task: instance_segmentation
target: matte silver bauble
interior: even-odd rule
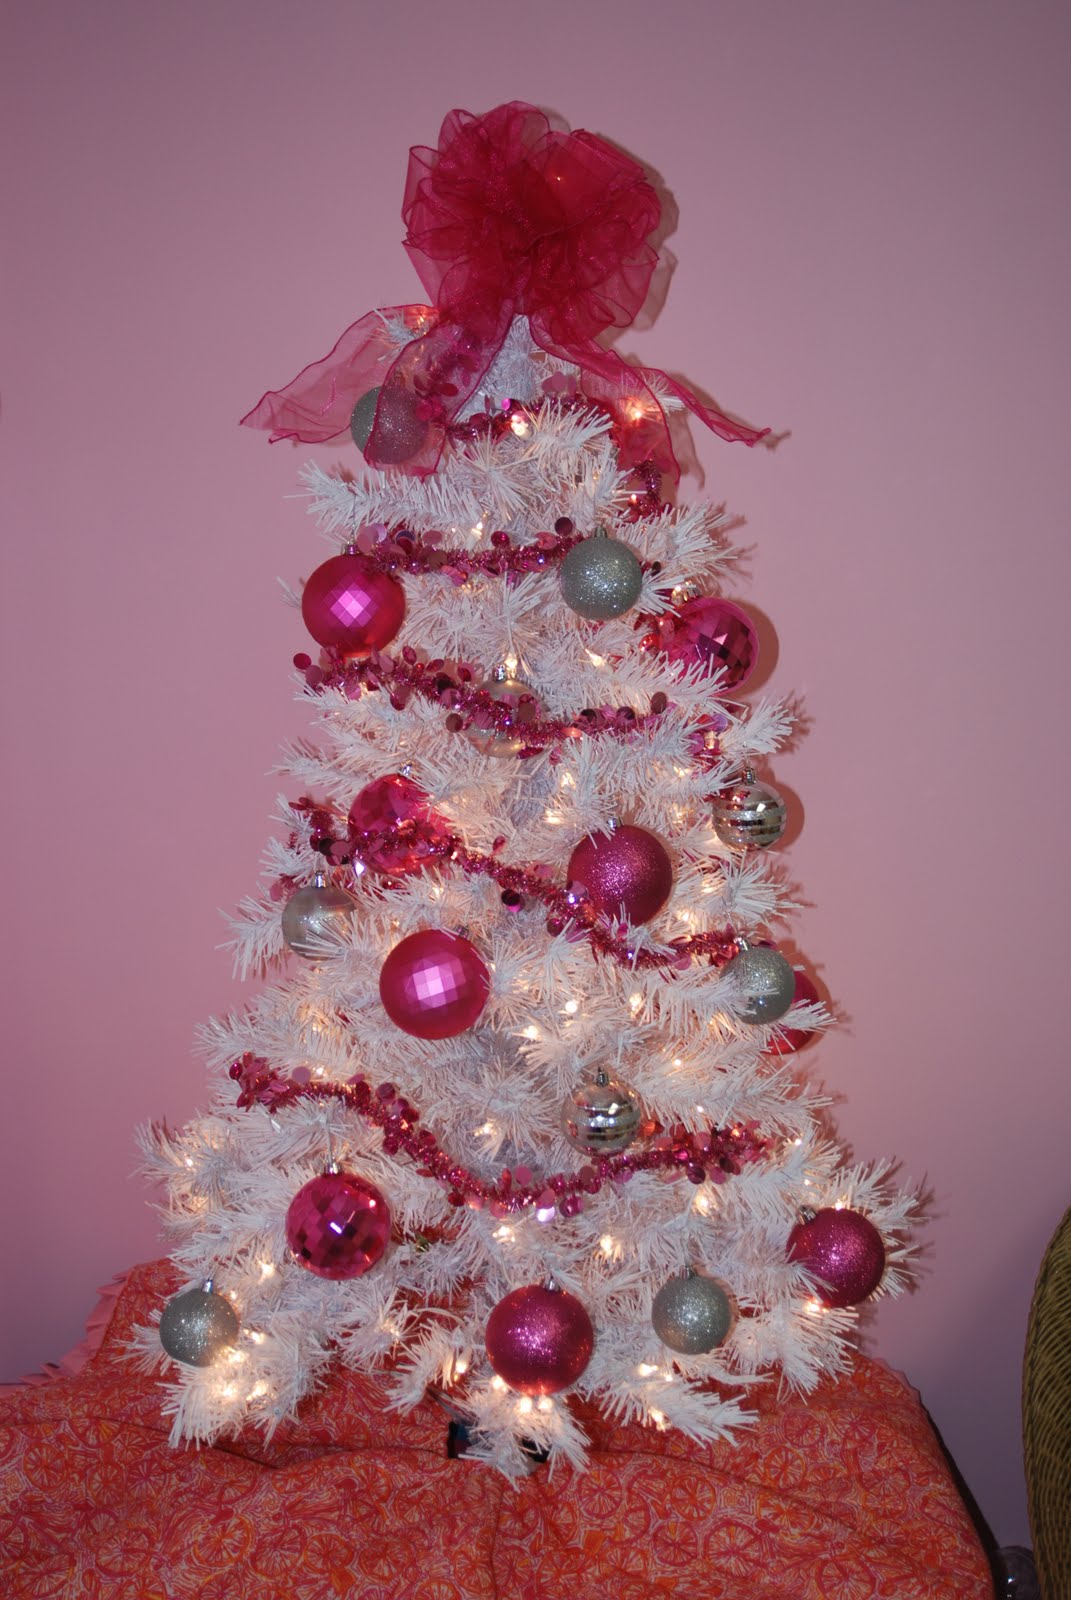
[[[723,1343],[733,1325],[733,1308],[729,1296],[717,1282],[690,1269],[669,1280],[656,1294],[652,1308],[652,1326],[659,1339],[673,1351],[687,1355],[706,1354]]]
[[[713,797],[713,825],[718,838],[727,845],[743,848],[766,848],[775,843],[783,834],[787,819],[787,808],[783,797],[772,787],[754,780],[751,774],[746,774],[744,781]]]
[[[235,1344],[239,1330],[239,1320],[229,1300],[214,1291],[211,1280],[206,1280],[202,1287],[189,1290],[172,1298],[164,1308],[159,1325],[159,1337],[164,1350],[170,1357],[187,1365],[202,1367],[211,1366],[224,1352]]]
[[[744,945],[723,970],[735,989],[735,1010],[746,1022],[763,1024],[775,1022],[789,1010],[795,994],[795,975],[790,964],[780,952],[770,948]]]
[[[629,545],[598,532],[574,546],[563,559],[559,571],[561,594],[572,610],[585,619],[595,621],[607,620],[620,616],[631,608],[639,598],[642,589],[643,573],[639,559]]]
[[[356,901],[347,892],[330,884],[324,873],[316,873],[311,883],[295,892],[286,903],[282,912],[281,929],[284,941],[290,949],[309,960],[321,959],[323,953],[319,944],[325,937],[345,926],[355,911]]]
[[[470,727],[466,731],[466,737],[478,752],[489,757],[504,758],[516,755],[525,745],[523,723],[516,722],[508,729]],[[497,667],[480,687],[498,701],[516,707],[522,695],[532,695],[532,689],[528,682],[515,676],[506,667]]]
[[[632,1090],[600,1071],[593,1080],[582,1082],[573,1089],[562,1108],[561,1125],[565,1137],[574,1148],[588,1155],[613,1154],[624,1150],[634,1141],[640,1129],[641,1113],[637,1098]]]

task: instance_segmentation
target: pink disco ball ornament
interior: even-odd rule
[[[348,1172],[329,1170],[304,1185],[293,1198],[286,1214],[287,1244],[298,1263],[317,1276],[331,1281],[360,1277],[378,1262],[390,1238],[391,1214],[383,1195],[371,1184]]]
[[[812,1213],[806,1213],[790,1234],[787,1246],[788,1259],[802,1264],[820,1281],[816,1289],[817,1296],[827,1307],[846,1307],[863,1301],[878,1287],[885,1268],[885,1247],[880,1233],[873,1223],[860,1213],[848,1209],[824,1208]]]
[[[422,930],[401,940],[384,961],[380,975],[380,995],[385,1011],[398,1028],[416,1037],[432,1041],[462,1034],[475,1023],[483,1011],[490,989],[490,974],[475,946],[463,936],[439,929]]]
[[[629,825],[616,825],[611,832],[588,835],[575,848],[570,856],[567,875],[570,882],[583,885],[591,901],[599,911],[609,916],[623,915],[633,924],[647,922],[665,905],[673,888],[673,871],[670,857],[657,837],[641,828]]]
[[[334,648],[345,654],[361,655],[386,646],[397,634],[404,620],[406,608],[405,593],[401,584],[388,574],[378,572],[364,557],[352,550],[327,560],[311,574],[304,587],[301,605],[303,619],[308,632],[320,645]]]
[[[673,662],[688,668],[700,667],[708,676],[720,671],[719,689],[738,689],[753,673],[759,656],[759,640],[753,624],[745,611],[733,602],[718,596],[697,595],[654,620],[654,629],[645,642],[660,650]]]
[[[385,874],[400,876],[419,872],[427,862],[429,844],[446,837],[449,830],[445,822],[432,811],[426,794],[415,782],[401,774],[393,774],[373,781],[360,790],[349,810],[350,837],[354,852],[367,867]]]
[[[794,1028],[781,1028],[780,1034],[765,1047],[763,1055],[782,1055],[791,1053],[805,1046],[815,1035],[814,1030]],[[810,1004],[819,1002],[821,998],[813,982],[805,972],[795,970],[793,1004],[800,1003]]]
[[[576,1382],[588,1365],[594,1346],[594,1328],[583,1303],[566,1291],[537,1284],[521,1287],[507,1294],[493,1309],[487,1323],[485,1339],[487,1354],[494,1372],[513,1390],[528,1397],[556,1394]]]

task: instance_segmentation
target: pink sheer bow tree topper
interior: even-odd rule
[[[640,165],[587,131],[559,131],[534,107],[515,101],[478,116],[456,109],[443,122],[438,148],[411,149],[402,214],[407,227],[405,246],[432,304],[381,308],[348,327],[327,357],[306,367],[284,390],[267,392],[242,423],[271,431],[271,439],[323,443],[347,431],[355,404],[377,387],[379,392],[364,455],[369,464],[423,475],[436,469],[449,427],[473,401],[516,316],[527,316],[534,342],[547,353],[579,367],[578,390],[628,424],[618,429],[620,461],[625,467],[648,461],[676,478],[677,466],[657,390],[675,395],[691,413],[726,440],[755,444],[765,433],[732,420],[665,373],[631,364],[599,342],[602,335],[631,326],[645,301],[658,257],[650,239],[660,223],[661,203]],[[387,330],[399,318],[415,336],[400,348]]]

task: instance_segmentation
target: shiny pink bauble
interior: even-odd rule
[[[797,1223],[790,1234],[787,1247],[788,1259],[806,1266],[820,1282],[816,1288],[816,1296],[828,1307],[846,1307],[865,1300],[878,1286],[885,1268],[885,1247],[880,1233],[873,1223],[860,1213],[848,1209],[822,1208],[810,1220]]]
[[[659,617],[655,623],[657,647],[672,661],[686,667],[700,667],[708,676],[720,671],[719,689],[738,689],[754,671],[759,655],[759,640],[751,619],[741,607],[723,597],[699,595],[685,601],[673,611]]]
[[[384,874],[403,875],[419,872],[427,862],[427,852],[419,847],[446,836],[449,827],[431,809],[427,795],[416,783],[400,774],[393,774],[373,781],[359,791],[349,810],[350,837],[355,852],[367,867]],[[389,830],[391,838],[362,843],[368,834],[380,834]]]
[[[384,961],[380,975],[380,997],[389,1017],[402,1030],[420,1039],[435,1040],[456,1036],[471,1027],[482,1013],[490,990],[490,974],[475,946],[465,937],[438,928],[413,933],[400,941]]]
[[[666,904],[673,886],[673,871],[670,857],[656,836],[637,826],[619,825],[613,832],[588,835],[574,849],[569,861],[567,875],[569,881],[583,885],[596,909],[609,916],[624,915],[632,924],[647,922]]]
[[[305,626],[318,644],[335,648],[345,654],[359,655],[382,648],[394,638],[404,622],[406,605],[404,588],[394,577],[379,572],[360,554],[344,553],[327,560],[311,574],[304,587],[301,606]]]
[[[794,1028],[782,1028],[779,1036],[773,1038],[763,1051],[764,1055],[781,1055],[794,1052],[807,1044],[815,1035],[814,1030]],[[820,996],[813,982],[805,972],[794,970],[795,985],[793,1003],[801,1003],[810,1004],[819,1002]]]
[[[390,1238],[391,1216],[386,1200],[377,1188],[357,1176],[344,1172],[325,1172],[304,1185],[293,1198],[286,1215],[287,1244],[298,1263],[317,1276],[333,1281],[360,1277],[379,1261]]]
[[[513,1290],[496,1305],[488,1319],[484,1341],[492,1369],[513,1390],[528,1397],[555,1394],[573,1384],[586,1369],[594,1347],[594,1329],[586,1308],[576,1297],[565,1291],[534,1284]]]

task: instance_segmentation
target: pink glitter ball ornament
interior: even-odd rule
[[[287,1244],[298,1263],[317,1276],[331,1280],[352,1279],[363,1275],[380,1259],[390,1238],[391,1212],[381,1192],[371,1184],[348,1172],[329,1170],[304,1185],[293,1198],[287,1212],[286,1231]]]
[[[594,1347],[594,1328],[584,1304],[568,1292],[536,1283],[513,1290],[496,1305],[487,1321],[485,1340],[487,1355],[494,1371],[510,1388],[523,1395],[538,1396],[555,1394],[575,1383],[589,1363]]]
[[[611,832],[588,835],[574,848],[568,864],[567,877],[570,882],[583,885],[596,909],[608,916],[624,915],[633,925],[651,920],[667,901],[673,886],[673,872],[670,857],[656,836],[639,827],[619,824]]]
[[[718,596],[697,595],[654,620],[653,632],[648,634],[644,642],[664,653],[671,661],[687,668],[699,666],[707,675],[721,672],[719,687],[723,690],[739,688],[753,673],[759,656],[759,641],[754,625],[744,610],[733,602]]]
[[[308,631],[319,644],[336,649],[345,654],[361,655],[386,646],[397,634],[405,618],[406,605],[404,588],[395,578],[375,570],[363,556],[353,549],[327,560],[311,574],[304,587],[301,605],[303,620]]]
[[[869,1219],[855,1211],[830,1207],[808,1214],[791,1230],[787,1246],[788,1259],[805,1265],[819,1281],[815,1294],[827,1307],[846,1307],[863,1301],[878,1287],[885,1268],[885,1248],[880,1232]]]
[[[472,1027],[484,1009],[490,989],[490,974],[475,946],[463,936],[440,929],[421,930],[399,941],[383,963],[380,975],[380,997],[390,1019],[397,1027],[416,1037],[430,1040],[453,1037]]]
[[[350,834],[354,852],[366,866],[384,874],[405,875],[419,872],[426,863],[427,851],[421,847],[446,836],[447,824],[432,811],[426,794],[415,782],[401,774],[391,774],[370,783],[360,790],[349,810]]]

